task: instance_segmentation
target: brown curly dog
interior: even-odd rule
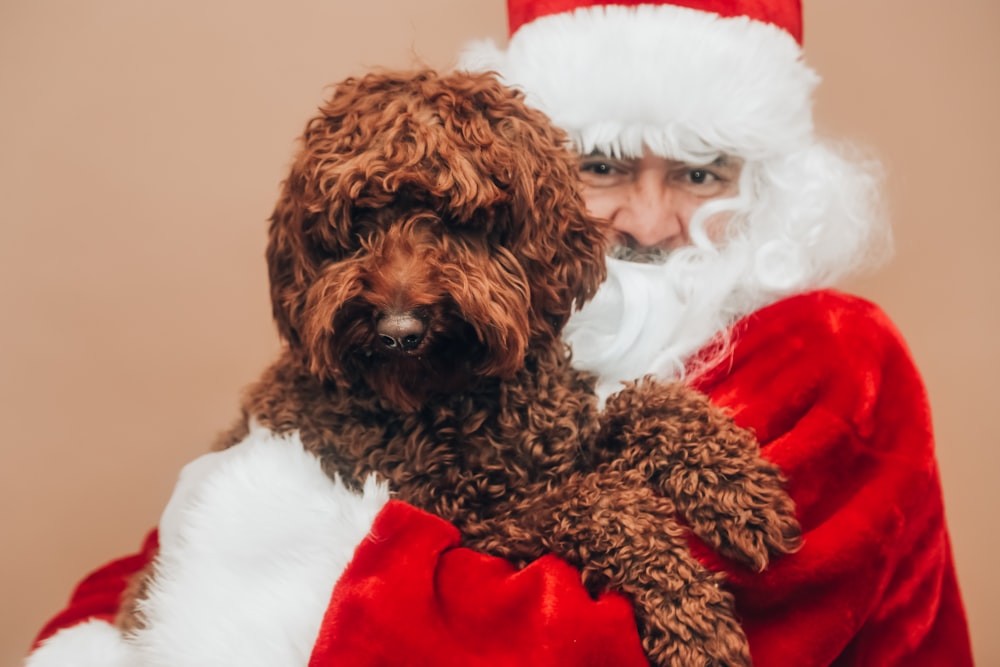
[[[222,438],[222,448],[243,440],[251,420],[278,432],[297,431],[328,472],[356,486],[372,472],[387,480],[396,497],[451,520],[461,531],[467,546],[524,564],[552,551],[578,567],[589,590],[617,589],[632,597],[645,650],[653,665],[749,665],[747,644],[719,575],[708,571],[688,553],[688,529],[725,555],[760,570],[771,555],[796,549],[799,531],[777,469],[760,458],[755,440],[694,390],[645,380],[627,387],[599,410],[592,376],[574,369],[559,335],[573,308],[591,297],[604,277],[605,226],[588,216],[577,190],[577,162],[563,134],[490,75],[419,73],[378,73],[343,81],[305,130],[302,147],[271,218],[268,258],[274,318],[288,346],[246,395],[241,422]]]

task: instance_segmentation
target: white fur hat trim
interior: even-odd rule
[[[776,26],[742,16],[727,18],[708,12],[669,5],[609,6],[589,7],[539,18],[518,28],[504,51],[488,40],[470,44],[461,58],[460,68],[475,71],[496,70],[505,82],[524,91],[530,103],[548,114],[555,124],[568,132],[579,150],[587,152],[597,149],[616,155],[637,156],[645,145],[664,156],[690,159],[695,156],[711,160],[722,152],[754,160],[785,153],[812,140],[811,96],[819,77],[803,62],[800,46],[788,32]]]

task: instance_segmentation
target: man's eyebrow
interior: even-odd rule
[[[724,167],[735,166],[743,162],[738,158],[734,158],[733,156],[722,154],[711,163],[711,166]]]

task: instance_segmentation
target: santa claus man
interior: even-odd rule
[[[812,129],[812,93],[819,79],[802,59],[801,9],[798,1],[687,0],[653,3],[509,0],[510,42],[503,49],[487,42],[470,46],[462,66],[496,71],[569,133],[578,151],[590,211],[611,221],[616,241],[607,283],[565,330],[577,364],[598,374],[605,397],[624,380],[650,373],[691,383],[758,435],[764,455],[783,468],[804,530],[804,547],[761,573],[750,573],[693,544],[694,554],[712,569],[725,570],[756,666],[880,665],[972,665],[970,643],[948,537],[925,390],[900,334],[874,304],[830,289],[837,281],[884,258],[889,235],[879,215],[877,170],[822,143]],[[591,600],[568,565],[548,556],[520,571],[497,559],[461,549],[452,526],[387,497],[386,489],[371,485],[358,497],[326,478],[309,455],[262,430],[237,447],[199,460],[187,468],[159,529],[165,583],[154,594],[158,637],[135,649],[111,626],[126,579],[149,561],[158,536],[152,535],[141,553],[101,568],[79,586],[68,607],[43,630],[28,665],[633,665],[645,665],[628,602],[614,593]],[[314,508],[299,524],[286,522],[304,506]]]

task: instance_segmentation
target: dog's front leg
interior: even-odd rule
[[[700,393],[681,384],[665,384],[644,379],[610,398],[602,416],[601,445],[616,456],[608,465],[613,471],[638,470],[659,491],[673,499],[681,515],[695,534],[722,554],[759,572],[766,567],[771,554],[793,552],[800,546],[801,530],[795,517],[794,504],[784,489],[780,469],[760,456],[759,447],[752,433],[737,426],[732,419]]]
[[[721,575],[708,571],[690,554],[685,529],[676,523],[674,503],[649,488],[635,471],[624,474],[592,473],[577,477],[542,502],[546,508],[536,514],[539,524],[530,531],[540,536],[546,550],[556,553],[579,568],[586,586],[593,592],[610,589],[620,591],[632,599],[643,647],[652,664],[661,667],[743,666],[751,664],[745,634],[735,618],[732,595],[723,588]]]

